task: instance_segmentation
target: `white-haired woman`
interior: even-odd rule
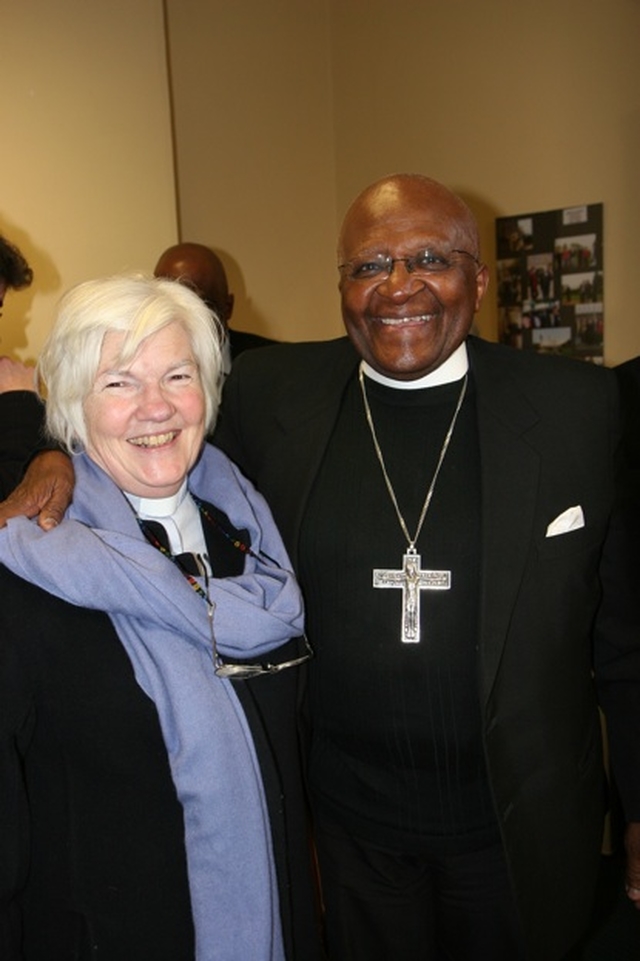
[[[225,456],[202,442],[217,413],[221,362],[216,320],[196,295],[177,282],[139,277],[116,277],[82,283],[64,297],[40,362],[50,434],[72,453],[78,485],[65,520],[49,534],[21,517],[0,532],[0,831],[0,957],[5,961],[143,961],[309,961],[319,957],[295,721],[296,666],[305,659],[302,600],[267,505]]]

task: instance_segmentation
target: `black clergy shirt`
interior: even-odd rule
[[[400,641],[402,590],[373,588],[373,568],[400,570],[408,546],[387,490],[366,420],[359,385],[355,379],[345,394],[341,412],[309,502],[300,538],[301,580],[307,607],[308,634],[317,655],[310,667],[310,693],[314,723],[310,770],[311,789],[317,812],[336,820],[357,836],[400,850],[415,850],[416,842],[456,850],[482,845],[497,834],[483,756],[476,662],[480,541],[480,475],[473,385],[471,381],[416,545],[423,569],[451,571],[450,591],[420,591],[421,642],[407,645]],[[367,392],[380,445],[399,506],[412,537],[460,393],[461,382],[423,389],[397,390],[366,379]]]

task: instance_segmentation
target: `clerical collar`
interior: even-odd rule
[[[174,515],[182,503],[187,493],[187,482],[185,478],[179,490],[173,495],[163,498],[146,498],[131,494],[125,491],[125,495],[138,516],[149,519],[170,517]]]
[[[439,386],[461,380],[467,371],[469,366],[466,344],[463,342],[437,369],[415,380],[399,380],[383,375],[370,366],[366,361],[362,360],[360,366],[365,376],[386,386],[401,390],[414,390]]]
[[[207,550],[198,507],[188,492],[186,478],[178,492],[170,497],[160,498],[145,498],[124,492],[139,519],[160,522],[165,529],[172,554],[189,552],[201,555],[208,564],[206,556]]]

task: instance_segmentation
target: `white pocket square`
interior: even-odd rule
[[[576,505],[569,508],[562,513],[549,524],[546,531],[546,537],[551,537],[584,527],[585,523],[583,511],[580,505]]]

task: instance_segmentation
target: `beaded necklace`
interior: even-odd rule
[[[221,532],[226,539],[237,549],[252,556],[255,559],[264,559],[278,567],[282,567],[277,561],[264,552],[260,550],[257,555],[251,548],[237,537],[231,534],[215,517],[210,514],[205,505],[199,498],[192,494],[192,498],[204,518],[214,527]]]

